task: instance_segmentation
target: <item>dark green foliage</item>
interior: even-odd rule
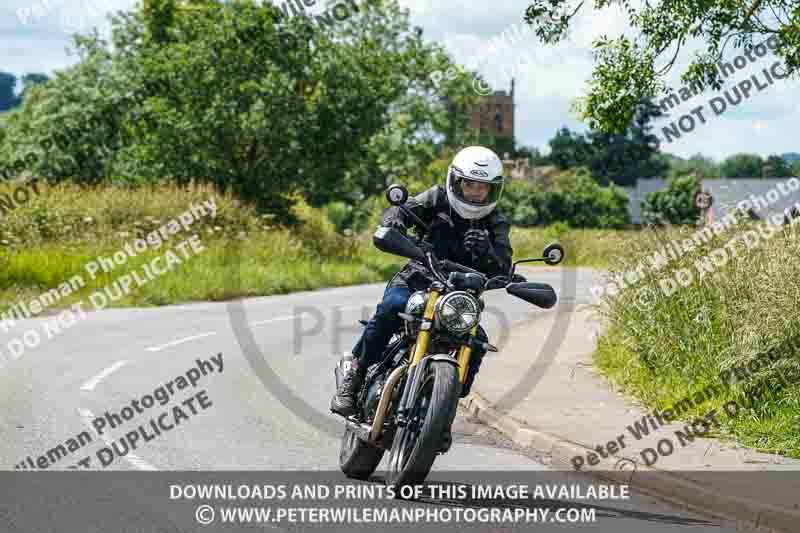
[[[670,224],[696,224],[700,213],[694,204],[694,196],[699,187],[697,179],[692,175],[669,179],[667,189],[648,194],[642,203],[642,219],[645,224],[661,225]]]
[[[761,157],[755,154],[737,154],[727,158],[720,166],[722,177],[729,178],[757,178],[762,177],[763,165],[763,161]]]
[[[659,149],[657,137],[651,133],[651,122],[664,114],[650,99],[645,99],[637,106],[633,122],[623,134],[611,134],[598,130],[590,132],[589,140],[593,149],[588,164],[594,178],[602,185],[613,183],[622,186],[634,186],[637,179],[663,177],[670,166],[656,156]]]
[[[550,153],[548,157],[549,162],[564,170],[581,166],[586,164],[591,157],[592,153],[592,147],[583,134],[574,133],[565,126],[556,132],[556,135],[548,142],[550,149]]]
[[[299,194],[315,207],[341,198],[351,203],[380,192],[396,174],[414,174],[435,158],[440,142],[460,142],[467,110],[475,98],[467,76],[443,84],[436,93],[429,73],[453,64],[440,46],[426,43],[394,0],[368,2],[349,19],[323,29],[301,16],[279,25],[278,9],[267,3],[259,5],[250,0],[239,0],[225,4],[200,3],[171,14],[151,13],[156,20],[148,35],[141,9],[114,16],[112,46],[93,35],[74,37],[82,60],[30,94],[20,112],[9,120],[7,134],[15,141],[0,148],[0,161],[17,161],[32,153],[38,160],[26,169],[51,181],[69,180],[92,185],[111,181],[135,184],[168,181],[183,185],[193,182],[209,182],[279,216],[279,220],[291,221],[292,198]]]
[[[783,157],[776,155],[771,155],[766,160],[763,165],[762,173],[764,178],[782,178],[791,177],[792,173],[790,165]]]
[[[15,107],[19,104],[19,100],[14,93],[17,79],[15,75],[5,72],[0,72],[0,111],[6,111]]]
[[[673,157],[669,162],[670,168],[669,177],[679,177],[692,174],[696,176],[700,179],[707,178],[720,178],[721,174],[720,167],[712,158],[706,157],[699,153],[692,156],[687,160],[683,160]]]
[[[563,222],[574,228],[620,228],[629,223],[628,196],[617,186],[601,187],[591,178],[584,168],[558,176],[553,190],[545,191],[526,182],[514,181],[508,185],[498,206],[500,210],[510,218],[513,224],[521,226],[546,225],[558,222]]]
[[[659,157],[658,138],[651,133],[651,122],[662,114],[659,108],[649,99],[644,99],[636,108],[636,113],[631,124],[622,134],[611,134],[598,130],[593,130],[584,135],[571,132],[568,128],[562,127],[549,142],[550,148],[549,161],[560,168],[564,169],[586,166],[590,169],[595,180],[602,185],[613,183],[622,186],[634,186],[637,179],[663,177],[669,168],[669,164]]]

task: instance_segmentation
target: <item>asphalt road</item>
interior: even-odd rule
[[[204,303],[149,309],[121,309],[90,313],[76,324],[13,359],[8,354],[7,343],[32,329],[42,332],[42,319],[24,321],[0,337],[0,410],[4,423],[0,428],[0,470],[9,470],[39,457],[85,432],[95,439],[52,462],[49,471],[82,464],[94,470],[181,471],[337,470],[340,420],[327,411],[334,385],[333,367],[343,351],[351,349],[362,327],[356,321],[371,316],[384,285],[367,285],[244,300],[239,311],[232,303]],[[451,471],[538,471],[549,480],[572,480],[576,474],[551,470],[546,457],[537,457],[518,449],[495,432],[460,415],[454,429],[455,444],[449,453],[437,459],[431,479]],[[720,524],[637,493],[627,502],[605,502],[600,531],[731,531]],[[487,295],[488,321],[484,325],[494,343],[502,345],[502,330],[548,314],[501,291]],[[571,288],[557,269],[526,271],[529,280],[552,283],[567,308],[590,303],[594,272],[580,268]],[[97,449],[121,445],[124,433],[135,431],[142,424],[153,439],[148,442],[138,441],[136,449],[124,456],[104,454],[109,464],[103,467]],[[252,334],[263,364],[257,369],[247,355],[243,329]],[[108,426],[135,399],[141,412],[113,430]],[[145,423],[163,412],[171,428],[154,437],[156,426]],[[160,406],[156,391],[161,387],[169,402]],[[182,387],[180,377],[193,378],[196,386]],[[172,409],[179,404],[185,416],[177,416]],[[104,422],[102,440],[94,429]],[[206,360],[203,376],[196,360]],[[145,396],[153,397],[155,404],[147,408]],[[192,403],[179,403],[194,396]],[[431,505],[429,501],[409,505]]]

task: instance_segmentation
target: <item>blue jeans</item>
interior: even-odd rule
[[[378,305],[375,313],[368,323],[360,338],[352,350],[353,355],[365,369],[369,366],[380,361],[381,357],[393,334],[401,328],[403,321],[397,314],[404,311],[407,301],[413,292],[406,287],[390,287],[385,290],[382,301]],[[466,382],[462,388],[461,397],[466,396],[469,392],[482,362],[486,350],[474,349],[470,358],[470,368],[468,372]],[[479,326],[476,336],[484,342],[488,340],[487,336],[483,328]]]

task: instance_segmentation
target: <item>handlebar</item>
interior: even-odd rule
[[[490,278],[485,274],[472,268],[450,260],[438,260],[433,252],[433,246],[423,239],[416,238],[414,243],[424,250],[427,261],[425,265],[435,278],[444,284],[448,286],[448,279],[442,274],[441,270],[451,271],[474,274],[481,276],[485,290],[491,290],[503,288],[511,282],[522,281],[527,281],[524,277],[514,273],[512,280],[505,275],[501,275]],[[492,286],[494,281],[499,284],[496,286]]]

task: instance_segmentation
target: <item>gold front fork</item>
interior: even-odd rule
[[[434,310],[435,304],[439,296],[439,291],[431,291],[424,313],[423,328],[425,324],[429,324],[429,329],[419,331],[415,345],[414,352],[410,365],[410,369],[420,362],[427,352],[431,334],[431,329],[434,316]]]
[[[469,362],[472,350],[471,346],[462,346],[459,351],[457,359],[459,364],[459,377],[461,385],[465,383],[469,366]],[[478,325],[475,325],[470,332],[470,337],[474,337],[477,331]]]

